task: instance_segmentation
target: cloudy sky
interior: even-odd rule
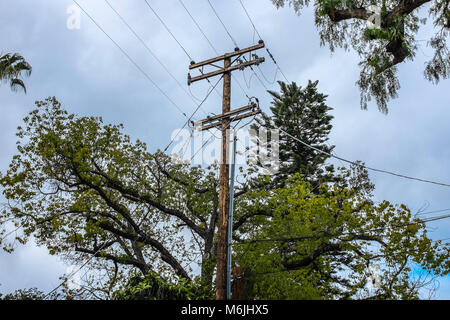
[[[401,86],[399,98],[389,103],[389,115],[381,114],[373,103],[366,112],[359,108],[359,91],[355,84],[359,77],[358,58],[353,51],[338,50],[332,56],[327,47],[320,47],[312,11],[307,9],[299,18],[290,8],[277,10],[269,0],[244,0],[245,4],[263,38],[289,80],[304,86],[309,80],[319,80],[319,90],[326,94],[334,117],[330,143],[336,145],[335,154],[350,160],[362,160],[369,166],[429,180],[450,183],[449,146],[450,126],[449,79],[436,86],[426,81],[423,76],[424,63],[433,55],[426,43],[433,31],[430,27],[422,27],[417,37],[421,42],[415,61],[403,63],[399,68]],[[15,152],[16,130],[28,112],[34,108],[34,102],[55,95],[69,111],[77,114],[102,116],[106,123],[124,123],[127,134],[147,142],[150,151],[166,147],[174,131],[186,121],[181,113],[125,56],[85,14],[81,15],[80,28],[69,28],[73,2],[69,0],[5,0],[0,2],[0,52],[20,52],[33,67],[32,76],[26,80],[27,94],[11,92],[6,84],[0,85],[0,170],[4,172]],[[78,0],[85,9],[179,108],[189,115],[197,108],[186,90],[186,79],[190,60],[142,0],[108,0],[133,28],[181,84],[181,89],[103,0]],[[31,243],[17,248],[13,254],[0,253],[0,292],[8,292],[20,288],[37,287],[44,291],[51,290],[68,267],[42,249]],[[449,188],[403,179],[371,171],[370,176],[376,186],[375,199],[407,204],[414,213],[426,204],[426,212],[450,208]],[[215,53],[198,30],[178,0],[150,0],[151,4],[192,58],[197,61],[214,57]],[[252,45],[257,38],[238,0],[211,0],[229,31],[241,48]],[[207,0],[184,0],[187,6],[219,53],[234,51],[234,45],[209,6]],[[232,87],[232,107],[244,106],[247,100],[237,81],[248,95],[259,97],[263,111],[268,111],[270,99],[261,83],[247,71],[243,74],[236,71]],[[429,223],[431,237],[436,240],[450,237],[450,219]],[[210,112],[218,113],[221,107],[220,96],[212,93],[195,120]],[[263,80],[267,88],[277,90],[277,85],[272,82],[276,69],[265,54],[266,62],[260,67],[269,82]],[[437,298],[450,299],[450,277],[441,278]],[[208,89],[208,84],[201,80],[190,87],[192,95],[203,99]]]

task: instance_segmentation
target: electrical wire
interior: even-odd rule
[[[242,1],[240,0],[239,1],[244,11],[253,27],[254,31],[255,32],[257,33],[260,40],[262,40],[262,36],[261,35],[257,29],[247,10]]]
[[[188,92],[181,84],[177,79],[170,71],[166,65],[162,62],[145,42],[130,25],[123,17],[111,4],[108,0],[104,0],[107,4],[134,35],[141,43],[152,56],[162,67],[177,84],[192,100],[197,106],[198,102],[193,99],[197,99],[193,94]],[[201,101],[201,98],[197,100]],[[206,114],[204,110],[202,111]]]
[[[231,40],[236,47],[236,48],[240,48],[239,47],[236,41],[232,36],[228,29],[218,14],[214,7],[210,1],[211,0],[207,0],[216,17],[217,17],[220,22]],[[250,68],[260,82],[261,84],[265,89],[267,92],[267,88],[265,85],[258,76],[252,67],[251,65]],[[246,60],[247,61],[245,57],[243,57],[245,61]],[[248,94],[247,97],[248,99]]]
[[[220,139],[211,132],[209,128],[207,131],[210,132],[211,136],[203,144],[194,154],[191,158],[191,162],[192,161],[194,157],[198,154],[209,141],[212,137],[217,138],[215,139]],[[240,128],[236,129],[237,125],[243,120],[241,119],[234,125],[233,130],[235,131],[239,130],[247,125],[253,121],[256,116],[257,115],[255,115],[252,120],[248,122],[242,126]],[[231,122],[233,121],[233,117],[230,121]],[[238,138],[237,141],[239,141],[242,143]],[[220,129],[221,131],[224,129]]]
[[[186,142],[185,143],[180,149],[184,151],[182,153],[180,157],[182,160],[184,156],[187,151],[188,147],[190,147],[190,143],[193,136],[193,131],[191,131],[190,135]]]
[[[290,237],[271,238],[265,239],[244,240],[242,241],[236,242],[233,244],[239,245],[255,243],[262,242],[285,242],[312,239],[330,238],[342,236],[348,236],[355,235],[355,232],[344,232],[340,234],[326,234],[323,232],[325,234],[319,235],[305,236],[301,235]],[[425,219],[416,219],[420,222],[425,223],[437,220],[440,220],[450,218],[450,214],[445,216],[442,216]],[[417,222],[412,222],[410,223],[394,225],[391,227],[398,228],[402,228],[413,225],[417,225]],[[371,232],[382,231],[386,229],[384,226],[379,228],[364,230],[361,231],[365,232]]]
[[[178,40],[175,36],[162,19],[150,4],[147,0],[144,0],[147,5],[154,14],[169,33],[172,37],[178,44],[182,49],[190,60],[193,61],[193,59],[189,54],[182,44]]]
[[[147,5],[154,14],[158,19],[164,27],[166,30],[178,44],[183,51],[184,51],[186,55],[190,60],[192,63],[193,59],[186,49],[185,48],[181,43],[175,36],[173,32],[169,29],[167,25],[156,11],[150,4],[147,0],[144,0]],[[210,80],[208,79],[206,79],[210,85],[211,86],[213,86]],[[220,96],[222,95],[216,90],[216,93]]]
[[[212,91],[211,89],[201,103],[197,107],[189,118],[187,116],[181,109],[155,82],[129,55],[94,19],[76,0],[72,0],[89,18],[110,40],[118,47],[121,51],[135,66],[138,70],[142,72],[151,83],[178,109],[187,119],[187,120],[174,139],[172,139],[168,145],[164,150],[166,151],[176,138],[184,127],[186,126],[209,96]],[[110,4],[107,0],[105,0],[111,8],[116,13],[135,35],[138,39],[142,40],[142,42],[148,50],[152,53],[151,49],[144,42],[131,27],[123,18]],[[185,50],[183,46],[182,46],[160,18],[155,12],[158,17],[180,46]],[[217,85],[221,79],[221,77],[216,84],[212,87],[213,91]],[[161,61],[154,55],[155,58],[163,65]],[[148,3],[146,0],[146,2],[153,11],[154,11]]]
[[[256,77],[260,83],[264,88],[267,92],[268,90],[268,89],[264,82],[263,82],[254,70],[252,66],[251,65],[249,66],[251,70]],[[249,62],[244,56],[243,59],[247,62]]]
[[[270,84],[274,84],[276,81],[277,76],[278,74],[278,68],[276,68],[274,76],[274,79],[271,81],[266,77],[262,70],[258,65],[257,67],[260,73],[266,82]]]
[[[182,130],[186,127],[191,120],[192,118],[201,107],[202,105],[207,99],[211,93],[215,88],[221,80],[223,78],[223,74],[218,80],[214,86],[209,91],[203,100],[198,106],[187,120],[182,127],[178,132],[174,138],[172,139],[171,140],[164,150],[164,152],[166,151],[178,136]]]
[[[206,39],[210,46],[219,57],[219,53],[218,52],[212,43],[206,35],[205,33],[196,20],[190,12],[185,5],[182,0],[178,0],[190,17],[191,19],[194,23],[205,39]]]
[[[197,21],[185,5],[182,0],[178,0],[182,6],[203,36],[206,40],[217,56],[219,56],[218,50],[215,47],[207,36],[206,34]],[[247,93],[244,89],[240,82],[234,76],[232,72],[231,75],[233,79],[238,85],[243,94],[248,98],[249,98],[248,94]],[[211,81],[207,78],[205,79],[209,82]]]
[[[242,70],[242,72],[243,78],[247,88],[250,89],[251,87],[251,83],[252,77],[255,75],[251,74],[247,85],[247,82],[245,74],[245,70]]]
[[[2,242],[9,236],[20,229],[21,226],[20,226],[15,229],[9,232],[0,239],[0,243]]]
[[[199,101],[203,100],[199,98],[194,95],[191,89],[191,86],[188,86],[189,93],[190,93],[193,98],[195,98],[195,100]]]
[[[84,13],[114,44],[128,59],[153,85],[154,86],[164,95],[179,112],[187,118],[186,114],[168,95],[150,76],[149,74],[144,71],[142,67],[132,59],[130,55],[111,37],[97,22],[77,1],[78,0],[72,0]]]
[[[257,33],[260,39],[261,41],[262,39],[261,34],[260,34],[255,25],[252,18],[251,17],[243,3],[242,0],[239,0],[240,4],[253,27],[254,31],[255,32]],[[285,75],[281,68],[276,61],[274,57],[268,48],[266,48],[266,50],[268,54],[271,59],[283,76],[288,83],[289,81]]]
[[[211,134],[210,138],[208,138],[206,142],[203,143],[203,144],[195,153],[191,158],[191,162],[193,159],[203,148],[209,141],[211,138],[222,139],[219,137],[215,136],[213,132],[209,131],[212,129],[207,129],[207,131]],[[233,127],[233,131],[237,125],[238,124],[239,124],[242,119],[240,120],[239,120],[237,124]],[[223,129],[219,129],[217,130],[223,131]],[[233,121],[232,119],[230,122]]]
[[[232,36],[228,29],[218,14],[214,7],[210,1],[211,0],[207,0],[216,17],[217,17],[220,22],[228,35],[234,44],[237,49],[239,47],[237,43],[233,37]]]
[[[46,294],[43,298],[43,300],[44,300],[54,292],[57,290],[73,277],[74,275],[82,270],[99,252],[105,248],[108,243],[109,242],[105,242],[98,250],[96,250],[92,256],[88,258],[89,259],[76,270],[74,271],[56,287]]]
[[[422,219],[420,219],[424,222],[429,222],[445,219],[450,218],[450,214],[446,214],[448,215],[444,215],[433,217]]]
[[[402,178],[433,184],[448,187],[450,187],[450,184],[432,181],[430,180],[417,178],[404,175],[385,170],[369,167],[356,162],[345,159],[346,158],[339,157],[332,153],[327,152],[312,146],[293,136],[285,131],[279,127],[275,125],[274,127],[282,132],[294,140],[295,140],[307,147],[321,153],[337,159],[350,164],[363,168],[373,171],[387,174]],[[264,116],[269,117],[262,111],[261,111]]]
[[[209,137],[202,145],[194,154],[191,158],[190,161],[192,161],[196,155],[201,151],[199,150],[202,150],[205,145],[209,142],[214,135],[213,135]]]
[[[450,211],[450,207],[449,209],[444,209],[432,211],[424,212],[420,213],[422,212],[418,212],[419,215],[423,215],[427,214],[436,213],[448,211]]]

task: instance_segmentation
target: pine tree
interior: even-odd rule
[[[329,153],[335,148],[325,142],[329,140],[328,136],[332,127],[331,122],[333,118],[328,112],[333,109],[325,104],[327,96],[317,91],[318,81],[313,82],[309,81],[305,89],[293,82],[289,84],[279,81],[280,93],[269,91],[273,98],[271,110],[272,117],[263,116],[263,120],[257,120],[257,124],[252,127],[256,130],[264,128],[269,132],[273,129],[280,128],[291,135],[316,148]],[[272,177],[271,182],[273,187],[282,187],[288,177],[300,172],[306,181],[310,182],[313,186],[329,180],[334,169],[332,165],[326,166],[325,163],[329,156],[309,148],[280,131],[279,136],[279,170]],[[259,167],[263,165],[258,163]]]

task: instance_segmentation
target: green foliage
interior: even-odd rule
[[[13,157],[8,171],[0,176],[0,184],[10,205],[0,212],[0,223],[4,229],[9,221],[22,228],[22,232],[15,238],[24,244],[32,234],[38,244],[47,247],[50,253],[57,255],[74,264],[81,265],[94,255],[98,258],[90,261],[88,267],[106,272],[110,287],[107,292],[126,279],[125,274],[132,269],[139,269],[144,275],[151,270],[167,277],[176,276],[191,279],[190,270],[188,266],[200,249],[197,244],[200,239],[214,239],[214,229],[205,223],[216,206],[216,179],[212,170],[210,174],[199,168],[176,162],[160,151],[153,154],[147,152],[146,145],[139,140],[133,143],[128,136],[122,133],[123,125],[104,125],[101,118],[76,116],[65,111],[55,97],[36,102],[37,108],[24,119],[25,126],[18,128],[18,155]],[[194,231],[199,239],[185,239],[189,229]],[[2,238],[2,244],[10,253],[14,248]]]
[[[46,297],[45,293],[36,288],[31,288],[29,289],[19,289],[14,291],[14,292],[3,295],[4,294],[0,294],[0,300],[44,300],[44,298],[46,298],[50,300],[54,300],[62,298],[62,294],[56,292]]]
[[[251,297],[261,299],[354,299],[376,297],[387,299],[410,299],[417,298],[417,288],[410,276],[411,267],[419,265],[430,273],[443,276],[450,272],[450,248],[430,240],[423,222],[412,217],[410,211],[404,206],[395,206],[386,201],[376,205],[360,197],[352,190],[345,190],[323,184],[320,194],[314,194],[309,184],[303,181],[300,175],[296,175],[288,181],[284,188],[276,189],[272,195],[255,191],[254,195],[267,211],[274,212],[271,217],[255,223],[253,233],[240,244],[235,246],[235,261],[245,269],[251,270]],[[367,285],[371,276],[369,268],[372,264],[382,266],[380,286],[373,292],[369,292]]]
[[[327,142],[332,128],[331,122],[333,117],[330,113],[333,109],[326,104],[326,96],[317,90],[318,81],[313,82],[309,81],[305,88],[299,86],[294,82],[289,84],[279,81],[280,92],[269,91],[273,98],[270,117],[263,116],[262,120],[256,119],[256,124],[251,127],[256,130],[265,129],[268,133],[273,129],[280,128],[278,145],[279,153],[279,166],[278,170],[257,184],[254,180],[253,184],[270,188],[281,187],[286,183],[287,179],[297,173],[301,173],[304,179],[312,185],[313,190],[318,191],[320,184],[327,182],[337,183],[341,188],[352,187],[367,198],[371,196],[374,186],[369,182],[367,170],[354,164],[349,170],[342,168],[336,168],[332,165],[326,163],[335,148]],[[325,152],[320,153],[291,138],[290,136],[297,138],[307,144]],[[264,165],[258,162],[253,170]],[[275,143],[269,138],[266,145]]]
[[[42,300],[45,295],[45,294],[36,288],[33,288],[29,289],[20,289],[13,292],[5,295],[0,294],[0,300]]]
[[[209,300],[214,298],[214,292],[210,290],[208,291],[198,284],[194,282],[188,282],[182,278],[175,281],[165,281],[161,276],[156,273],[151,271],[144,277],[136,275],[132,277],[126,286],[114,292],[113,299],[118,300]]]
[[[315,12],[315,22],[319,32],[321,45],[328,45],[333,53],[337,47],[347,49],[351,47],[359,54],[361,71],[360,78],[357,82],[361,92],[361,108],[366,109],[369,101],[374,98],[380,111],[387,113],[388,109],[387,104],[389,100],[397,97],[397,93],[400,87],[398,79],[396,65],[403,62],[407,59],[413,60],[418,46],[416,35],[420,24],[425,24],[427,19],[418,19],[418,11],[425,6],[427,2],[431,2],[428,14],[432,19],[435,29],[435,33],[428,43],[435,52],[433,58],[426,63],[424,73],[426,78],[435,83],[447,78],[450,73],[450,54],[446,44],[450,25],[450,0],[409,1],[379,0],[365,0],[361,1],[351,0],[272,0],[276,7],[292,6],[299,15],[305,7],[313,3]],[[368,22],[373,24],[377,21],[377,25],[369,27]],[[374,6],[378,8],[379,13],[374,13]]]
[[[314,82],[309,81],[305,88],[300,87],[294,82],[289,84],[279,81],[280,92],[269,91],[273,98],[271,109],[272,114],[271,118],[264,116],[262,121],[257,119],[257,124],[251,127],[257,131],[263,128],[269,132],[273,129],[280,128],[284,131],[325,152],[330,153],[335,147],[327,145],[328,136],[332,127],[331,122],[333,117],[328,113],[333,109],[326,105],[326,95],[318,92],[317,87],[318,81]],[[309,181],[320,181],[326,178],[333,171],[332,167],[324,168],[324,164],[329,156],[314,151],[300,143],[295,141],[283,132],[279,132],[279,141],[278,145],[280,166],[277,171],[271,176],[272,184],[278,186],[284,184],[287,178],[297,172],[302,172]],[[264,165],[258,162],[259,167]]]
[[[105,125],[101,118],[76,116],[65,111],[55,97],[36,102],[37,108],[24,119],[25,125],[18,129],[18,154],[12,158],[8,171],[0,175],[0,184],[9,204],[0,213],[1,236],[5,235],[11,223],[23,230],[13,239],[24,244],[32,235],[37,243],[68,262],[105,275],[102,280],[88,278],[88,291],[94,298],[139,299],[210,299],[214,292],[214,273],[216,262],[216,231],[218,216],[218,184],[215,167],[204,169],[177,162],[161,152],[149,153],[144,142],[132,142],[120,125]],[[287,139],[279,145],[283,152],[283,171],[274,180],[267,176],[250,175],[246,184],[240,185],[235,201],[234,238],[245,243],[234,246],[235,254],[234,261],[245,268],[248,299],[317,299],[370,297],[365,285],[370,277],[367,266],[373,263],[383,264],[381,288],[372,297],[395,298],[417,298],[417,291],[409,272],[414,263],[431,274],[446,275],[449,269],[448,248],[429,240],[423,222],[413,218],[407,208],[384,202],[375,205],[371,199],[372,186],[366,172],[359,166],[336,173],[326,166],[327,157],[318,156]],[[317,91],[317,83],[310,83],[303,89],[293,84],[280,84],[283,92],[274,94],[273,118],[264,120],[259,125],[282,126],[287,132],[321,148],[333,149],[325,144],[331,126],[324,95]],[[0,243],[9,253],[15,248],[2,237]],[[200,276],[196,277],[190,266],[196,263],[200,266]],[[78,297],[78,293],[70,293],[68,297]]]
[[[10,86],[13,91],[17,91],[19,88],[26,92],[26,88],[21,76],[22,72],[27,76],[31,76],[32,68],[29,64],[23,57],[16,53],[14,54],[10,54],[0,55],[0,81],[5,82],[9,82]]]

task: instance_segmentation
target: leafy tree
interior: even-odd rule
[[[400,86],[397,76],[397,65],[406,60],[413,60],[418,46],[416,34],[419,29],[420,24],[426,24],[426,19],[419,19],[418,13],[419,9],[427,7],[429,16],[435,29],[435,33],[428,43],[434,50],[434,55],[426,64],[424,72],[425,78],[435,83],[447,78],[450,73],[450,56],[446,42],[449,34],[450,22],[450,0],[444,0],[318,0],[314,1],[306,0],[271,0],[278,8],[287,4],[293,7],[298,14],[307,6],[313,3],[315,10],[315,22],[319,32],[321,45],[327,44],[332,52],[338,47],[347,48],[352,47],[362,59],[360,63],[361,71],[360,78],[357,82],[361,91],[361,106],[365,109],[370,98],[375,98],[378,107],[382,112],[387,113],[387,102],[392,98],[396,98]]]
[[[134,142],[122,132],[123,126],[103,124],[102,118],[76,116],[65,111],[55,97],[36,103],[37,109],[24,119],[25,126],[18,128],[18,154],[13,157],[7,172],[0,175],[0,183],[9,205],[0,213],[1,236],[5,234],[11,222],[24,231],[14,239],[24,244],[32,235],[38,245],[46,246],[50,253],[58,255],[70,264],[84,265],[94,277],[87,283],[91,297],[128,299],[155,298],[205,298],[213,296],[213,280],[217,247],[216,236],[218,213],[218,184],[215,167],[205,169],[178,162],[161,152],[149,153],[143,141]],[[443,263],[446,252],[439,252],[426,236],[423,225],[416,221],[410,228],[396,229],[397,224],[411,224],[409,211],[403,207],[395,209],[385,203],[375,206],[366,196],[333,182],[319,185],[320,192],[310,190],[310,185],[295,179],[274,190],[268,176],[260,176],[270,188],[251,188],[248,183],[235,193],[235,220],[233,228],[236,241],[250,241],[271,237],[293,237],[298,233],[319,238],[306,241],[281,241],[282,247],[268,241],[245,244],[237,248],[236,261],[252,269],[256,277],[262,272],[281,271],[280,266],[302,275],[304,270],[313,270],[311,277],[301,278],[303,285],[300,289],[284,270],[280,277],[268,276],[263,279],[274,279],[272,283],[256,280],[254,298],[310,298],[353,297],[350,290],[339,277],[341,266],[354,267],[359,282],[352,282],[351,286],[362,283],[362,259],[368,257],[369,242],[379,244],[378,237],[389,246],[378,250],[393,267],[399,267],[399,261],[413,261],[436,274],[445,274],[449,267]],[[395,278],[389,269],[385,279],[394,279],[392,296],[397,298],[402,290],[393,288],[401,283],[397,278],[406,279],[405,268]],[[358,175],[346,177],[357,185],[368,177]],[[0,236],[0,245],[10,253],[14,247]],[[315,257],[309,266],[304,262],[309,253]],[[286,288],[284,295],[278,295],[274,288]],[[332,280],[323,280],[320,275],[330,275]],[[369,261],[379,259],[375,253]],[[322,251],[330,246],[338,249]],[[372,226],[381,230],[370,232]],[[259,267],[252,264],[251,256]],[[361,236],[373,237],[365,240]]]
[[[16,92],[19,88],[26,92],[26,88],[24,83],[21,77],[22,72],[27,76],[31,76],[32,68],[29,64],[23,57],[16,53],[14,54],[8,54],[10,53],[0,56],[0,81],[9,83],[12,90]]]
[[[444,268],[443,274],[448,273],[448,248],[441,249],[426,236],[425,226],[419,221],[412,218],[408,209],[403,206],[394,206],[386,202],[375,204],[372,199],[374,185],[370,182],[367,171],[358,161],[348,169],[327,165],[328,155],[312,149],[289,137],[286,133],[320,150],[330,153],[335,148],[327,143],[329,133],[332,128],[330,110],[325,101],[326,96],[317,92],[317,82],[309,82],[305,88],[298,87],[295,83],[287,84],[280,82],[280,93],[271,92],[273,97],[271,117],[264,116],[253,128],[267,130],[281,128],[278,145],[281,164],[278,172],[270,176],[250,176],[248,185],[238,193],[235,210],[234,240],[242,243],[234,246],[236,253],[234,258],[246,271],[244,278],[251,285],[247,287],[247,298],[274,299],[401,298],[417,298],[418,289],[426,285],[426,281],[411,276],[410,268],[428,264],[428,271],[435,273]],[[373,264],[384,264],[380,289],[369,291],[366,286],[371,276],[369,267]],[[410,230],[416,230],[415,239],[411,240]],[[275,142],[259,141],[265,146],[271,145]],[[426,254],[428,261],[420,260],[420,256]],[[412,252],[419,254],[411,257]],[[256,166],[264,166],[263,162]]]
[[[284,188],[278,189],[272,194],[264,191],[251,191],[253,200],[259,203],[259,210],[265,210],[273,213],[271,217],[253,224],[247,233],[247,237],[234,247],[236,252],[235,259],[245,269],[252,270],[249,274],[253,281],[253,286],[249,298],[266,299],[413,299],[418,298],[418,283],[411,278],[411,270],[419,266],[430,273],[437,275],[447,275],[450,271],[450,248],[428,238],[425,226],[421,220],[413,218],[409,210],[403,205],[395,206],[386,201],[376,205],[360,197],[351,189],[342,190],[336,187],[322,186],[323,190],[318,194],[312,193],[310,185],[298,174],[288,180]],[[381,265],[379,284],[371,292],[366,286],[373,276],[370,271],[370,265]]]
[[[0,300],[42,300],[45,298],[46,294],[38,289],[36,288],[32,288],[28,289],[19,289],[11,293],[9,293],[4,295],[0,294]],[[60,294],[56,293],[51,295],[52,300],[53,299],[57,299],[61,297]]]
[[[162,278],[157,274],[153,272],[149,272],[144,278],[138,275],[133,276],[127,284],[122,288],[113,293],[113,299],[118,300],[202,300],[213,299],[212,291],[204,291],[202,287],[198,284],[193,282],[188,282],[184,279],[179,280],[176,284],[172,281],[168,281]]]
[[[0,177],[0,183],[4,188],[3,192],[10,205],[0,215],[0,224],[11,220],[23,228],[23,234],[16,237],[22,244],[33,234],[38,245],[46,246],[51,254],[58,254],[72,264],[79,265],[86,263],[93,270],[101,270],[105,277],[103,284],[108,290],[103,294],[110,296],[117,284],[126,280],[130,270],[139,270],[144,276],[153,271],[168,279],[175,277],[193,280],[192,266],[197,263],[201,264],[201,279],[211,287],[213,274],[215,251],[214,237],[217,218],[217,183],[214,172],[206,173],[199,168],[173,162],[170,157],[158,151],[154,154],[147,153],[145,144],[139,141],[132,143],[129,137],[121,132],[122,126],[103,125],[100,118],[75,116],[66,112],[55,98],[50,98],[37,103],[37,108],[25,120],[25,128],[19,128],[18,154],[14,157],[6,174]],[[10,243],[3,243],[4,248],[9,251],[14,249]],[[200,262],[196,258],[199,254],[202,258]]]

